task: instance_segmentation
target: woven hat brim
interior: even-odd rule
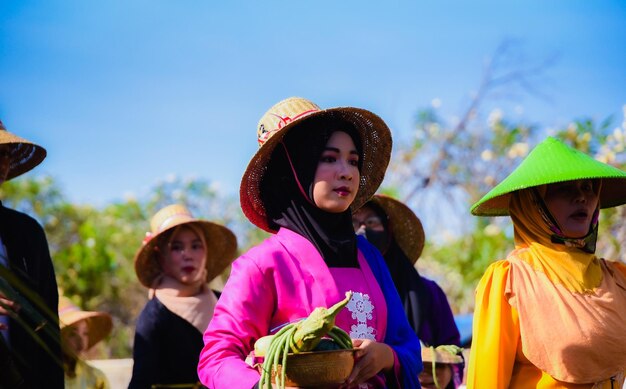
[[[338,107],[315,112],[286,125],[277,132],[260,147],[250,161],[243,175],[240,186],[240,201],[243,213],[254,225],[270,233],[277,232],[270,228],[267,218],[266,208],[261,199],[260,192],[260,185],[274,150],[286,134],[306,121],[325,116],[346,121],[354,125],[360,136],[362,144],[363,156],[359,190],[351,206],[352,211],[357,209],[371,198],[383,181],[386,169],[390,159],[392,146],[391,132],[385,122],[377,115],[364,109],[349,107]]]
[[[382,195],[376,195],[370,200],[380,206],[387,215],[389,220],[388,224],[397,243],[414,265],[417,262],[423,250],[425,242],[425,235],[422,223],[415,213],[407,206],[401,202],[388,196]]]
[[[112,318],[108,313],[91,311],[71,311],[61,315],[60,320],[61,330],[67,326],[70,326],[82,320],[86,320],[89,330],[88,348],[90,348],[108,336],[112,329]]]
[[[433,356],[433,350],[427,347],[422,347],[421,352],[423,362],[441,364],[458,364],[463,363],[463,358],[459,355],[454,355],[450,353],[441,351],[435,350]]]
[[[512,173],[490,191],[471,207],[471,214],[478,216],[509,216],[509,205],[511,193],[523,189],[560,182],[584,179],[602,179],[603,183],[600,195],[600,208],[609,208],[626,203],[626,172],[596,160],[589,156],[560,142],[553,138],[548,138],[537,146]]]
[[[14,178],[29,171],[41,163],[45,158],[47,154],[46,150],[42,147],[5,130],[0,130],[0,144],[7,144],[12,146],[10,167],[7,176],[7,180]]]
[[[156,278],[162,274],[162,270],[155,255],[155,249],[158,243],[158,238],[165,232],[180,225],[189,224],[197,224],[202,228],[206,245],[207,261],[206,259],[207,282],[212,280],[225,271],[235,258],[237,253],[237,241],[236,237],[232,231],[226,227],[215,223],[203,220],[195,220],[182,223],[174,224],[163,230],[153,237],[139,249],[135,256],[135,271],[140,282],[148,288],[151,288]]]

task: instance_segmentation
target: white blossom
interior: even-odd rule
[[[503,115],[503,114],[502,110],[498,109],[494,109],[489,115],[487,121],[489,126],[493,128],[494,127],[499,123],[501,122]]]
[[[481,154],[481,159],[485,161],[489,161],[493,159],[493,157],[494,153],[490,150],[489,149],[485,149]]]
[[[527,154],[529,150],[529,146],[527,143],[523,142],[519,142],[512,145],[507,154],[507,156],[511,159],[513,159],[519,157],[525,157]]]
[[[484,228],[484,231],[487,236],[493,236],[497,235],[501,233],[501,228],[498,226],[494,224],[490,224]]]
[[[487,175],[483,180],[484,183],[489,186],[494,186],[495,184],[495,179],[493,176],[489,175]]]

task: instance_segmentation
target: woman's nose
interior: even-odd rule
[[[350,167],[351,166],[346,163],[342,163],[340,169],[339,175],[340,179],[349,180],[351,180],[353,177]]]
[[[573,197],[575,201],[580,202],[585,202],[587,199],[585,195],[585,193],[581,187],[575,187]]]

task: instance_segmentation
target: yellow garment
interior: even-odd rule
[[[65,378],[65,389],[111,389],[107,378],[102,371],[90,365],[86,362],[78,359],[75,371],[76,375],[75,377],[69,377],[66,373]]]

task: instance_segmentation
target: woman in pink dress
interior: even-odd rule
[[[356,237],[352,225],[351,209],[356,209],[372,196],[382,181],[390,157],[391,145],[390,131],[381,118],[366,110],[348,107],[323,110],[304,98],[290,98],[275,104],[261,119],[258,126],[259,149],[250,162],[242,180],[240,190],[242,209],[252,223],[274,235],[238,258],[233,264],[232,272],[216,307],[213,319],[204,335],[205,346],[200,355],[198,374],[203,384],[213,389],[258,387],[259,372],[245,362],[257,339],[274,332],[283,325],[307,317],[315,307],[328,307],[343,299],[346,291],[354,291],[352,298],[335,323],[349,334],[357,351],[355,365],[345,384],[349,388],[383,388],[392,387],[419,388],[418,373],[422,369],[419,341],[408,323],[395,287],[380,253],[362,237]]]

